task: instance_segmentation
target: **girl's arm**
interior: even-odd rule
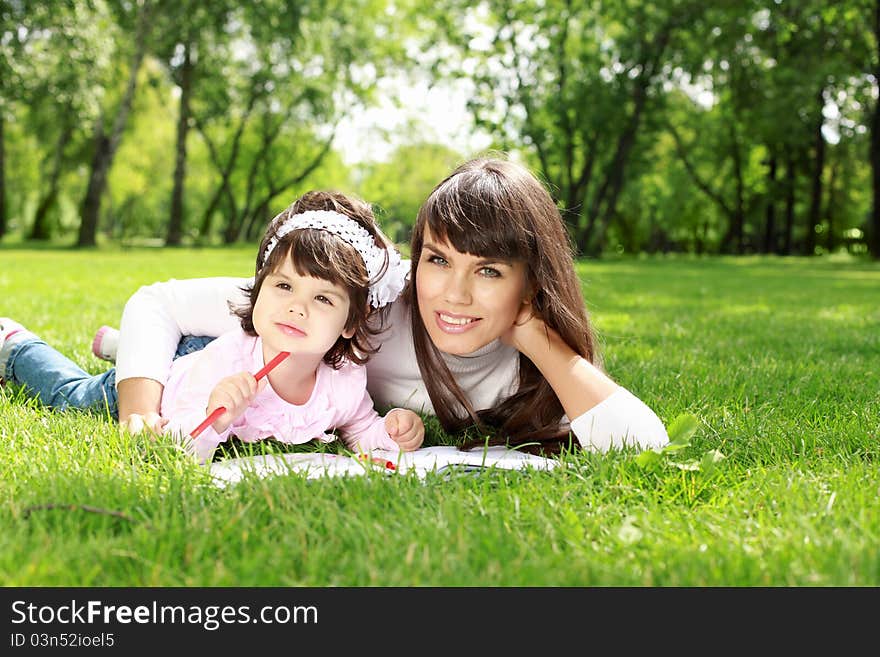
[[[366,451],[376,448],[396,451],[401,448],[391,437],[386,428],[385,419],[376,412],[373,401],[366,388],[366,368],[346,362],[333,378],[333,389],[329,392],[337,411],[337,427],[342,439],[348,448],[354,451]]]
[[[248,283],[248,279],[232,278],[205,278],[207,279],[172,280],[142,287],[126,303],[121,322],[116,377],[119,402],[119,418],[122,423],[133,413],[144,415],[158,412],[163,387],[182,335],[216,336],[237,326],[239,320],[229,312],[228,301],[238,304],[244,303],[245,297],[239,288]]]
[[[598,368],[575,352],[555,331],[526,309],[504,339],[531,360],[547,380],[559,399],[567,417],[571,419],[571,429],[584,448],[603,451],[611,447],[634,446],[640,448],[658,447],[668,443],[668,435],[661,421],[651,409],[631,393],[617,384]]]
[[[161,405],[162,414],[169,419],[163,433],[171,434],[187,452],[193,454],[201,464],[209,462],[217,446],[228,439],[231,432],[231,422],[216,423],[207,427],[193,440],[189,435],[206,417],[217,404],[212,405],[212,398],[219,388],[225,384],[234,370],[241,365],[233,355],[215,347],[221,346],[219,342],[214,342],[197,354],[192,355],[178,363],[187,370],[174,376],[165,392]],[[227,405],[234,412],[239,410],[227,397],[218,405]]]

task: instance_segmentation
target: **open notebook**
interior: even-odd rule
[[[395,452],[384,450],[373,450],[367,454],[349,455],[322,453],[295,453],[262,455],[222,460],[210,464],[211,473],[217,485],[223,487],[239,482],[246,476],[264,477],[297,474],[312,478],[331,476],[362,475],[369,470],[383,472],[390,475],[413,473],[423,479],[428,472],[447,473],[473,473],[493,468],[508,469],[534,468],[541,470],[549,470],[559,465],[558,461],[498,446],[462,451],[452,445],[422,448],[412,452]]]

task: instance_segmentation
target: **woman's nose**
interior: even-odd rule
[[[448,278],[444,296],[447,302],[457,304],[466,305],[471,302],[471,295],[470,284],[465,274],[458,275],[454,274]]]

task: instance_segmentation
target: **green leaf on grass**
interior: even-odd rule
[[[670,439],[670,443],[682,445],[689,445],[689,440],[699,427],[700,423],[699,419],[693,414],[689,413],[684,413],[677,416],[669,425],[667,431]]]
[[[653,450],[646,450],[637,455],[636,462],[639,466],[646,468],[654,467],[658,465],[663,457],[660,452]]]
[[[725,458],[724,454],[718,450],[709,450],[703,456],[701,462],[701,469],[707,474],[713,471],[718,463]]]

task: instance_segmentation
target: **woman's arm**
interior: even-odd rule
[[[598,368],[575,352],[556,331],[548,327],[544,321],[534,315],[529,305],[524,305],[515,323],[501,340],[514,347],[532,361],[552,387],[568,417],[573,418],[580,416],[612,395],[619,386]]]
[[[126,303],[121,322],[116,377],[119,400],[119,420],[124,423],[132,413],[143,415],[158,413],[162,390],[182,335],[216,336],[237,326],[239,320],[229,312],[228,301],[239,304],[246,300],[240,288],[250,281],[239,278],[204,278],[206,279],[171,280],[140,288]]]
[[[535,364],[556,394],[568,418],[572,418],[571,429],[584,448],[603,451],[611,447],[634,446],[642,449],[668,444],[668,436],[662,423],[653,411],[631,393],[617,384],[597,367],[575,352],[556,332],[525,308],[517,322],[504,337],[504,341],[515,347]]]

